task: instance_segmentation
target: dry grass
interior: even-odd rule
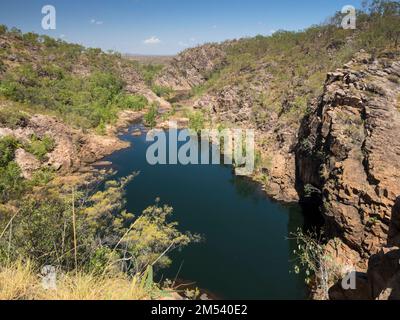
[[[141,287],[140,282],[137,278],[130,279],[123,275],[109,276],[95,276],[87,274],[69,274],[59,275],[56,284],[57,288],[47,290],[43,287],[41,277],[35,273],[30,263],[20,263],[13,264],[13,266],[0,268],[0,300],[147,300],[152,294]]]
[[[57,283],[57,290],[38,290],[36,298],[43,300],[145,300],[148,296],[145,290],[141,290],[136,280],[137,279],[129,280],[123,276],[110,278],[102,277],[99,278],[88,275],[81,274],[76,276],[66,275],[62,276]]]
[[[22,300],[27,299],[31,296],[34,291],[38,281],[36,277],[33,275],[31,266],[29,262],[25,264],[18,262],[13,267],[7,268],[0,268],[0,300]]]

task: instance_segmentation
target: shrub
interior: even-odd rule
[[[15,150],[20,146],[19,142],[15,138],[10,136],[7,136],[0,139],[0,167],[4,167],[8,165],[8,163],[12,161],[14,158]]]
[[[168,87],[156,85],[155,84],[152,88],[153,92],[158,96],[167,99],[167,100],[170,99],[173,92],[173,89]]]
[[[50,168],[40,168],[40,169],[33,173],[32,177],[30,181],[28,181],[28,185],[33,186],[44,186],[54,179],[55,175],[54,169]]]
[[[1,35],[5,34],[8,30],[7,26],[4,25],[0,25],[0,35]]]
[[[39,35],[31,32],[27,33],[24,33],[22,37],[24,41],[26,41],[28,44],[33,45],[37,44],[39,37]]]
[[[132,109],[136,111],[140,111],[144,109],[148,104],[148,100],[144,96],[138,95],[127,95],[123,94],[117,98],[117,103],[119,108],[124,109]]]
[[[55,148],[55,142],[53,138],[47,135],[40,139],[35,135],[34,134],[31,138],[29,143],[25,146],[25,150],[30,153],[36,156],[39,160],[43,160],[45,156]]]
[[[305,281],[309,285],[313,281],[318,289],[322,291],[324,299],[329,299],[329,289],[334,282],[338,280],[339,276],[339,271],[332,261],[331,257],[327,255],[323,241],[322,235],[318,235],[317,232],[304,232],[298,228],[297,233],[293,234],[294,238],[297,243],[297,249],[293,252],[298,258],[298,265],[295,266],[295,272],[300,273],[303,268],[306,275]]]
[[[13,234],[12,245],[14,249],[11,253],[11,260],[17,260],[20,258],[29,258],[36,262],[39,266],[50,265],[57,265],[67,268],[74,268],[73,233],[72,214],[70,200],[64,199],[56,193],[43,192],[33,196],[28,196],[21,200],[19,204],[19,213],[13,221]],[[81,255],[87,248],[87,240],[82,219],[78,217],[76,223],[76,231],[79,232],[81,246],[78,253],[78,258],[81,259]],[[0,242],[0,259],[5,259],[7,248],[4,242]],[[8,222],[8,218],[3,222]]]
[[[184,234],[177,230],[177,223],[168,223],[167,219],[172,213],[172,208],[167,206],[161,207],[156,205],[146,209],[139,218],[135,221],[126,237],[122,240],[122,247],[126,247],[128,252],[132,255],[132,267],[136,273],[143,271],[147,266],[157,264],[158,267],[168,267],[171,262],[167,255],[162,253],[168,252],[177,248],[187,246],[190,242],[199,240],[199,236],[194,236],[188,233]]]
[[[21,126],[25,126],[26,123],[28,119],[27,118],[26,114],[18,110],[15,110],[11,108],[1,108],[0,111],[0,125],[3,126],[13,129],[14,129]]]
[[[158,75],[163,68],[163,66],[162,65],[149,64],[141,66],[140,70],[147,85],[152,86],[154,78]]]
[[[6,202],[11,199],[18,198],[22,193],[25,188],[24,182],[22,177],[22,173],[17,163],[11,161],[6,165],[0,167],[0,202]]]
[[[189,119],[189,128],[193,130],[198,133],[199,132],[203,129],[204,129],[205,123],[205,121],[204,116],[202,112],[194,112],[190,114]]]
[[[144,122],[146,126],[151,127],[155,127],[156,125],[156,120],[158,113],[158,107],[156,104],[152,104],[152,105],[144,117]]]
[[[5,73],[4,80],[0,82],[0,94],[12,100],[39,106],[56,113],[67,121],[84,128],[95,128],[103,122],[106,124],[115,121],[119,109],[117,97],[122,96],[122,90],[124,85],[121,79],[111,73],[97,72],[92,73],[89,78],[83,78],[67,73],[62,69],[53,65],[44,65],[37,69],[29,64],[25,64],[16,69],[9,70]],[[144,99],[134,98],[132,99],[120,100],[132,108],[141,108]]]

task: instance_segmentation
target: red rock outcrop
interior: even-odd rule
[[[373,58],[368,54],[362,52],[343,68],[329,74],[323,94],[314,113],[305,121],[300,134],[300,140],[297,156],[297,170],[303,190],[319,190],[322,203],[321,209],[329,236],[338,238],[346,246],[357,253],[352,264],[362,271],[367,271],[362,267],[372,255],[381,257],[382,252],[396,251],[395,247],[400,246],[399,237],[399,225],[398,200],[400,193],[400,59],[397,54],[388,54],[377,59]],[[368,269],[368,282],[374,298],[380,295],[391,280],[389,275],[380,288],[376,289],[376,276],[370,276],[379,274],[379,263],[374,263],[371,259]]]

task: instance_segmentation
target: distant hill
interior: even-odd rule
[[[146,64],[166,64],[171,62],[175,56],[171,55],[149,55],[129,54],[125,54],[124,57],[128,59],[138,61],[139,63]]]

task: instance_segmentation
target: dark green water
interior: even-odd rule
[[[170,269],[162,271],[163,277],[174,279],[181,267],[178,278],[189,282],[196,282],[196,286],[207,290],[222,299],[303,299],[307,296],[304,281],[300,276],[293,274],[293,251],[295,244],[286,238],[304,224],[304,219],[299,206],[285,206],[271,201],[262,194],[255,185],[242,178],[235,177],[230,167],[219,165],[192,165],[186,166],[178,165],[150,166],[146,160],[146,151],[150,143],[146,142],[145,136],[135,137],[128,133],[121,138],[131,142],[132,146],[128,149],[117,152],[104,159],[112,162],[120,177],[138,171],[142,172],[127,186],[128,210],[136,215],[153,203],[157,197],[161,197],[161,203],[174,207],[174,221],[178,221],[180,230],[201,234],[205,240],[201,243],[191,245],[183,250],[174,252],[171,256],[174,262]]]

